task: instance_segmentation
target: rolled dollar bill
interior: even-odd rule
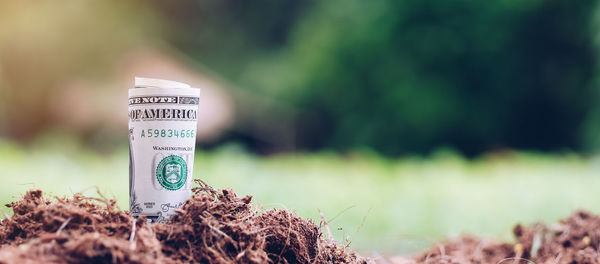
[[[174,209],[180,208],[191,196],[192,174],[193,169],[198,106],[200,89],[192,88],[187,84],[166,80],[143,78],[136,77],[134,89],[129,89],[129,114],[130,198],[130,211],[133,216],[147,216],[152,222],[163,222],[168,220],[169,216],[175,214]]]

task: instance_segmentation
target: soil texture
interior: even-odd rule
[[[92,198],[77,194],[70,198],[47,199],[40,190],[31,190],[24,195],[23,199],[7,205],[14,213],[0,221],[0,264],[43,263],[251,263],[366,263],[371,262],[332,240],[324,238],[317,224],[288,211],[275,209],[260,211],[251,206],[252,196],[239,197],[229,189],[217,191],[201,183],[201,187],[194,188],[191,199],[168,222],[149,224],[145,218],[132,218],[128,212],[118,209],[114,200],[103,198]]]

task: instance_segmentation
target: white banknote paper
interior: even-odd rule
[[[192,181],[199,97],[201,89],[191,88],[188,84],[165,80],[135,77],[135,87],[129,90],[128,110],[129,114],[129,139],[130,169],[129,173],[130,185],[130,211],[133,216],[145,216],[153,222],[164,222],[190,198]]]

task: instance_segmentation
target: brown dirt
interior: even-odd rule
[[[273,263],[373,263],[337,243],[324,238],[318,225],[286,210],[257,211],[251,205],[251,196],[239,197],[229,189],[218,191],[203,185],[194,189],[192,197],[168,223],[148,224],[145,218],[136,219],[115,207],[115,201],[102,197],[92,198],[77,194],[68,199],[62,198],[46,199],[40,190],[28,191],[22,200],[7,205],[15,214],[0,221],[0,264],[27,263]],[[539,223],[527,226],[517,225],[513,231],[516,238],[516,243],[506,243],[488,239],[480,239],[468,236],[436,244],[428,251],[411,258],[394,258],[380,263],[409,264],[461,264],[465,263],[488,264],[509,264],[526,263],[549,264],[600,264],[600,217],[583,211],[578,211],[568,218],[555,224],[545,224]]]
[[[583,211],[577,211],[568,218],[554,224],[547,224],[537,223],[526,227],[518,224],[513,231],[517,241],[511,244],[488,240],[478,239],[466,236],[455,240],[450,240],[442,244],[439,244],[428,251],[419,255],[413,259],[398,258],[392,263],[449,263],[470,263],[493,264],[502,263],[506,264],[521,263],[554,264],[600,264],[600,217]]]
[[[45,198],[40,190],[28,191],[22,200],[6,205],[13,209],[14,215],[0,221],[0,264],[25,263],[253,263],[369,263],[369,261],[335,242],[324,238],[318,225],[285,210],[269,210],[262,212],[251,208],[251,196],[240,198],[231,190],[216,191],[209,187],[204,186],[194,189],[192,197],[169,222],[150,224],[143,218],[136,219],[115,207],[115,201],[104,198],[90,198],[77,194],[68,199],[60,198],[53,200]]]

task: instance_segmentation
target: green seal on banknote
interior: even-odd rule
[[[156,175],[157,179],[161,186],[168,190],[179,190],[185,185],[187,177],[187,164],[184,159],[179,156],[175,155],[171,155],[162,159],[159,163],[156,169]]]

